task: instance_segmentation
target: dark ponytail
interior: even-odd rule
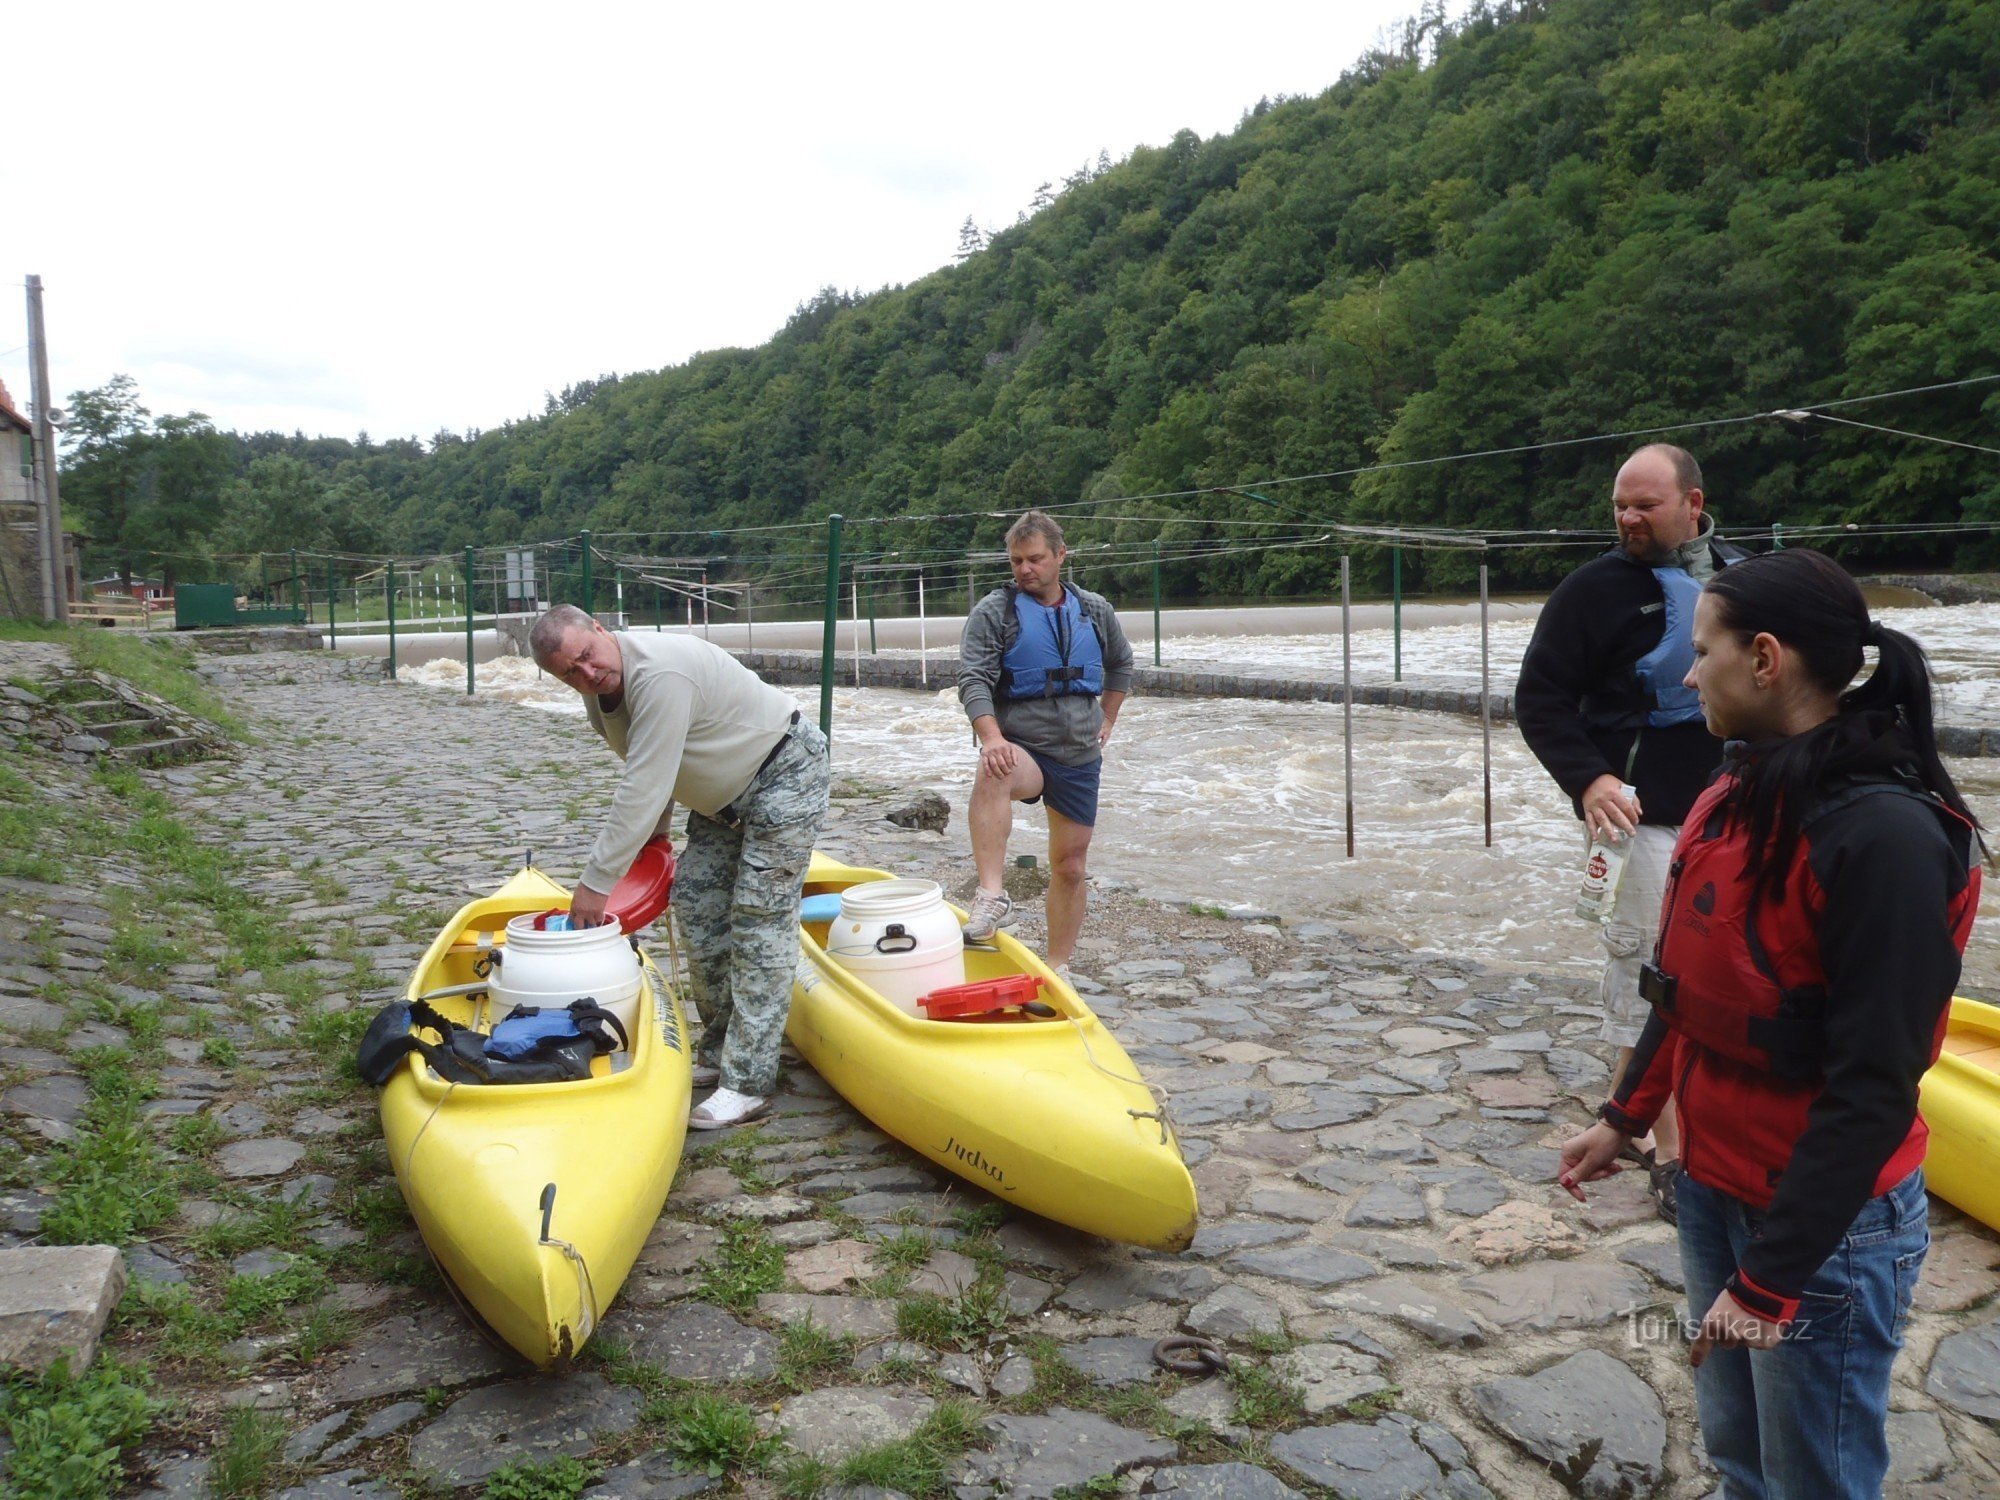
[[[1733,804],[1744,821],[1750,845],[1747,879],[1765,879],[1773,899],[1783,895],[1783,878],[1796,850],[1800,820],[1827,772],[1864,757],[1886,737],[1894,735],[1896,756],[1945,805],[1978,826],[1938,754],[1928,657],[1917,640],[1871,619],[1860,587],[1835,561],[1811,549],[1789,549],[1747,559],[1717,571],[1704,590],[1718,602],[1722,624],[1744,642],[1768,632],[1797,656],[1815,686],[1840,695],[1836,717],[1801,734],[1754,750],[1741,764]],[[1861,670],[1868,645],[1879,652],[1876,670],[1858,686],[1848,687]]]

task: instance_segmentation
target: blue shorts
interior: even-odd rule
[[[1085,765],[1074,766],[1052,760],[1026,747],[1018,747],[1025,750],[1042,772],[1045,788],[1039,796],[1022,799],[1026,804],[1046,800],[1048,807],[1073,822],[1089,827],[1095,824],[1102,762],[1101,757]]]

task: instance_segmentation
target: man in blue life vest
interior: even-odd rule
[[[1627,842],[1628,855],[1611,920],[1600,932],[1608,956],[1601,989],[1606,1016],[1601,1035],[1619,1048],[1611,1085],[1617,1088],[1649,1011],[1638,990],[1640,971],[1654,947],[1667,867],[1682,820],[1720,762],[1723,743],[1708,731],[1695,693],[1681,684],[1692,661],[1692,610],[1703,583],[1717,568],[1744,555],[1714,539],[1697,462],[1682,448],[1656,443],[1635,451],[1618,471],[1612,496],[1619,543],[1562,580],[1541,611],[1516,684],[1516,718],[1529,748],[1572,801],[1589,837],[1606,831]],[[1652,1140],[1638,1143],[1662,1217],[1675,1218],[1673,1187],[1679,1151],[1678,1125],[1670,1103],[1655,1123]]]
[[[1051,880],[1046,902],[1047,957],[1052,966],[1067,967],[1086,909],[1086,858],[1096,818],[1102,754],[1131,685],[1133,654],[1108,600],[1061,580],[1061,569],[1067,554],[1060,528],[1046,513],[1030,510],[1005,535],[1014,581],[982,598],[968,615],[962,638],[958,693],[978,741],[979,763],[967,813],[978,880],[965,931],[968,941],[985,942],[1011,920],[1012,904],[1003,889],[1006,848],[1013,821],[1012,802],[1046,802]]]

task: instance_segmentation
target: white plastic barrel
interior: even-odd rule
[[[862,883],[842,891],[840,916],[830,924],[826,950],[828,955],[906,1013],[923,1015],[916,1001],[931,991],[965,983],[963,931],[935,882],[900,879]]]
[[[630,1038],[635,1034],[641,976],[637,953],[617,924],[574,930],[537,930],[535,915],[521,915],[507,922],[506,941],[488,985],[496,1021],[518,1004],[558,1010],[579,999],[590,998],[617,1016]]]

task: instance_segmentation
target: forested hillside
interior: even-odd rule
[[[1515,0],[1485,5],[1454,27],[1413,26],[1399,54],[1364,57],[1321,96],[1259,103],[1228,136],[1181,137],[1075,176],[949,269],[869,296],[823,292],[762,348],[709,352],[673,369],[573,383],[544,413],[484,433],[391,443],[158,430],[126,387],[81,394],[65,491],[111,553],[201,545],[216,553],[297,546],[407,552],[598,531],[660,533],[658,549],[756,551],[744,528],[829,514],[925,516],[895,534],[911,551],[993,544],[1003,523],[978,513],[1080,501],[1073,540],[1247,536],[1283,517],[1497,531],[1606,524],[1609,476],[1629,442],[1583,443],[1453,463],[1418,462],[2000,375],[2000,4],[1971,0]],[[1725,525],[2000,521],[2000,458],[1833,422],[1760,420],[1688,432]],[[1281,547],[1181,566],[1170,591],[1230,595],[1324,591],[1336,566],[1331,549]],[[1839,408],[1845,419],[2000,447],[2000,382]],[[1991,536],[1954,534],[1874,542],[1871,564],[2000,560]],[[1544,549],[1497,553],[1502,583],[1542,582],[1575,560]],[[1465,577],[1465,554],[1426,553],[1414,582],[1448,585]],[[176,445],[204,444],[202,463],[161,470]],[[1284,510],[1244,496],[1180,493],[1225,485],[1260,490]],[[1404,464],[1267,490],[1266,481]]]

